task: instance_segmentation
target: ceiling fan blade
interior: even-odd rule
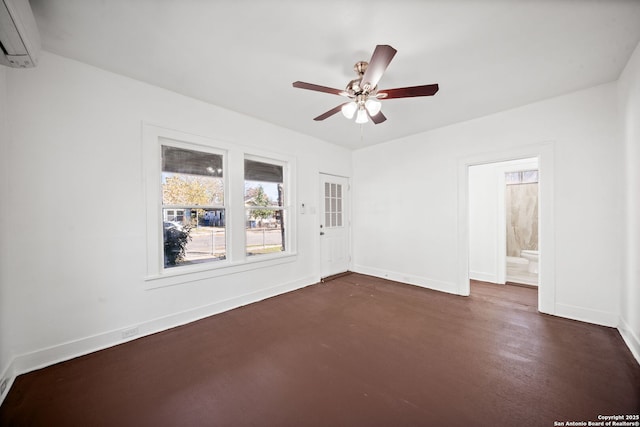
[[[361,81],[361,88],[368,84],[370,89],[375,88],[397,51],[392,47],[388,45],[377,45],[366,69]]]
[[[317,121],[321,121],[341,111],[342,107],[349,103],[344,103],[340,105],[339,105],[328,111],[314,118],[313,120]]]
[[[381,90],[378,93],[379,99],[407,98],[408,97],[431,96],[438,92],[439,88],[438,84],[430,84],[432,85],[427,85],[408,87],[391,89]],[[381,95],[386,94],[386,97]]]
[[[381,111],[374,115],[370,115],[367,111],[367,113],[374,124],[379,124],[383,122],[387,119]]]
[[[349,96],[345,91],[324,86],[308,83],[299,81],[293,82],[293,87],[298,88],[316,91],[345,96]]]

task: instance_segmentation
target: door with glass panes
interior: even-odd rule
[[[349,204],[348,200],[349,190],[348,178],[324,174],[320,174],[320,193],[321,197],[319,214],[320,226],[321,272],[322,278],[348,271],[350,258],[349,249]]]

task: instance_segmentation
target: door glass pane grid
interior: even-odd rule
[[[330,228],[343,226],[342,193],[342,185],[334,183],[325,183],[325,227]]]

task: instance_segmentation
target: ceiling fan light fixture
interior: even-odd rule
[[[439,84],[434,84],[378,90],[378,84],[397,51],[389,45],[377,45],[369,62],[363,61],[357,62],[353,68],[359,76],[348,83],[344,90],[298,81],[293,83],[292,87],[342,96],[350,100],[339,105],[312,119],[316,121],[322,121],[342,111],[345,118],[351,119],[355,116],[355,122],[359,124],[367,123],[370,119],[376,125],[385,122],[387,119],[381,111],[380,99],[391,99],[430,96],[435,95],[439,89]]]
[[[348,119],[352,119],[358,107],[356,103],[354,102],[350,102],[348,103],[343,105],[341,109],[343,116]]]
[[[359,124],[363,124],[368,122],[367,111],[363,108],[359,108],[357,112],[355,123]]]
[[[378,114],[380,112],[381,108],[381,104],[377,99],[373,98],[369,98],[365,103],[365,107],[369,113],[370,115],[374,116]]]

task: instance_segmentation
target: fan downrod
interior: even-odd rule
[[[361,77],[363,76],[369,64],[365,61],[358,61],[354,66],[354,71]]]

